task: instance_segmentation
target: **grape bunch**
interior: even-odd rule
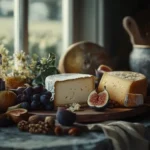
[[[54,106],[52,97],[52,93],[46,89],[41,85],[39,85],[32,87],[33,86],[25,87],[18,87],[17,89],[13,89],[13,93],[14,91],[17,95],[17,104],[20,104],[22,108],[24,108],[30,110],[53,110]]]

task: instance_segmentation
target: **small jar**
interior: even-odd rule
[[[5,83],[6,89],[15,89],[21,86],[24,86],[25,82],[26,84],[26,79],[23,78],[19,76],[7,76],[9,77],[5,77]]]

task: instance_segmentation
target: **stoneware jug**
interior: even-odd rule
[[[148,79],[150,82],[150,40],[148,38],[142,37],[140,32],[138,26],[132,17],[125,17],[123,20],[123,26],[129,35],[131,43],[132,43],[132,50],[129,57],[129,63],[131,71],[139,72],[145,75]]]
[[[148,79],[150,82],[150,45],[133,45],[133,49],[131,53],[130,52],[129,61],[130,67],[132,71],[143,73]]]

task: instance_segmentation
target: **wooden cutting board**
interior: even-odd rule
[[[109,108],[104,111],[96,111],[92,109],[88,108],[82,109],[84,110],[78,111],[76,112],[77,118],[77,120],[75,121],[82,123],[89,123],[105,121],[112,120],[124,119],[127,118],[137,116],[139,115],[150,111],[150,106],[146,105],[135,108]],[[32,115],[34,114],[48,116],[56,116],[56,111],[33,111],[31,112],[28,113]]]

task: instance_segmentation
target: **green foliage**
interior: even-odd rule
[[[36,63],[34,70],[32,71],[35,73],[35,77],[32,83],[33,84],[43,84],[44,86],[45,82],[45,78],[49,75],[57,74],[58,72],[56,66],[55,68],[56,59],[55,55],[52,53],[50,54],[49,54],[47,58],[43,58],[39,61],[37,61],[37,65]]]

